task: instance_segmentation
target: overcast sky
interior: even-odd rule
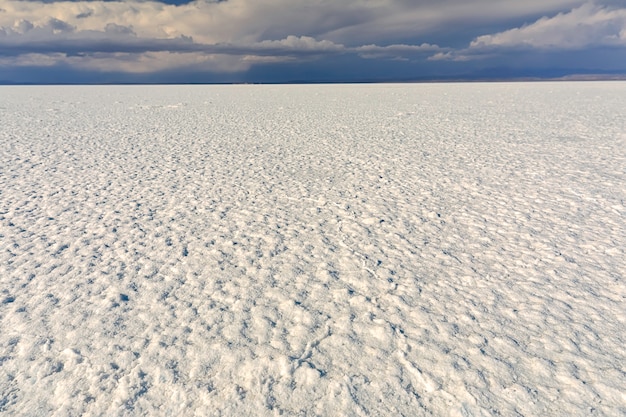
[[[588,73],[626,73],[626,0],[285,0],[109,1],[56,1],[0,0],[0,81],[46,83],[69,82],[256,82],[401,80],[455,77],[461,78],[543,76]]]

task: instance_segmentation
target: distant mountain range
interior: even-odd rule
[[[0,85],[107,85],[144,84],[148,85],[171,84],[206,84],[217,85],[240,84],[304,84],[361,83],[434,83],[457,82],[521,82],[544,81],[626,81],[626,73],[575,73],[564,75],[547,76],[543,75],[519,75],[504,72],[490,71],[480,73],[434,77],[430,76],[419,77],[387,78],[347,79],[315,79],[287,80],[283,82],[195,82],[188,83],[182,82],[94,82],[87,83],[77,82],[50,83],[46,82],[15,82],[7,80],[0,80]]]

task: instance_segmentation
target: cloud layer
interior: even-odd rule
[[[593,46],[626,46],[626,8],[618,8],[612,9],[591,3],[587,3],[568,12],[558,14],[552,17],[544,17],[529,25],[504,31],[499,33],[480,36],[470,43],[470,48],[522,46],[536,48],[561,48],[566,49],[583,48]]]
[[[403,60],[411,62],[474,61],[522,48],[567,50],[603,47],[626,48],[626,1],[588,2],[578,0],[508,1],[494,2],[490,0],[428,0],[417,2],[410,0],[345,0],[341,2],[322,0],[199,0],[177,5],[153,1],[73,1],[69,2],[4,0],[0,5],[0,67],[65,64],[93,70],[141,73],[192,66],[215,72],[242,72],[259,63],[296,62],[330,59],[339,55],[371,60]]]

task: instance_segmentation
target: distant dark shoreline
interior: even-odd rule
[[[374,79],[352,80],[292,80],[281,82],[167,82],[73,82],[57,83],[43,82],[39,83],[33,82],[28,83],[24,82],[15,82],[0,80],[0,86],[35,86],[58,85],[130,85],[304,85],[327,84],[404,84],[457,83],[495,83],[518,82],[556,82],[560,81],[564,82],[579,81],[626,81],[626,74],[574,74],[558,77],[494,77],[476,78],[452,77],[430,78],[400,79]]]

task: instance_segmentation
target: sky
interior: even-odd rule
[[[322,0],[60,1],[0,0],[0,83],[153,83],[316,82],[404,81],[438,79],[491,79],[529,77],[558,77],[574,74],[626,74],[626,0]]]

